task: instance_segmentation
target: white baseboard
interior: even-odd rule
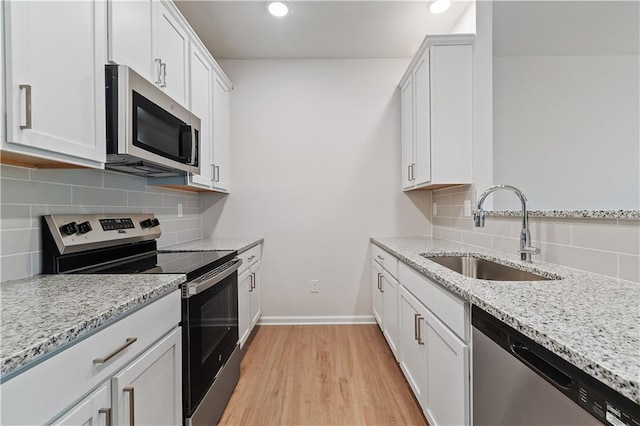
[[[376,322],[373,315],[359,315],[357,316],[262,316],[258,322],[259,325],[324,325],[322,324],[333,325],[362,324],[376,324]]]

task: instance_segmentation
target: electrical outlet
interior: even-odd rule
[[[471,201],[469,200],[465,200],[464,203],[464,216],[466,217],[470,217],[471,215]]]
[[[319,280],[317,279],[312,279],[311,282],[311,293],[319,293]]]
[[[178,205],[177,203],[177,217],[179,218],[183,217],[183,205],[179,203]]]
[[[433,216],[436,216],[437,214],[437,203],[434,202],[432,205],[432,212]]]

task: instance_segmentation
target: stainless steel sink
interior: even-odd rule
[[[497,263],[489,260],[477,258],[469,256],[455,256],[433,257],[426,255],[422,256],[451,270],[468,277],[485,280],[506,281],[537,281],[557,279],[559,278],[550,278]]]

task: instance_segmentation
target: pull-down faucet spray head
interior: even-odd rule
[[[474,214],[474,221],[475,227],[484,227],[485,223],[485,213],[482,207],[478,206],[477,210]]]

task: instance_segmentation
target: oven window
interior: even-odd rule
[[[183,300],[183,357],[186,362],[184,366],[183,389],[183,397],[185,404],[185,415],[190,416],[204,396],[220,370],[234,351],[238,342],[238,298],[237,271],[230,276],[203,292]]]

